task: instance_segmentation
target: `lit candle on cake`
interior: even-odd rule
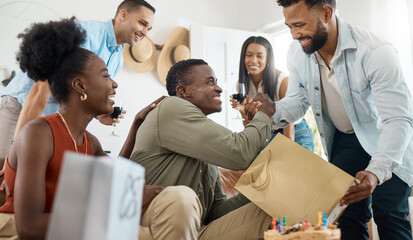
[[[327,226],[326,227],[327,221],[327,213],[324,213],[323,220],[323,227],[326,228]]]
[[[318,211],[318,225],[321,226],[322,222],[322,215],[321,211]]]
[[[281,233],[281,220],[279,220],[278,222],[277,220],[278,228],[279,233]]]

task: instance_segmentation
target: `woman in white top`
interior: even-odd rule
[[[242,46],[239,71],[239,83],[244,83],[247,93],[250,98],[254,98],[257,93],[261,92],[268,95],[272,100],[277,101],[283,98],[286,94],[289,79],[287,75],[275,68],[273,50],[271,45],[268,40],[260,36],[257,37],[253,36],[247,39]],[[304,119],[300,119],[299,121],[290,124],[283,129],[279,129],[274,125],[274,136],[279,132],[303,146],[312,151],[314,150],[313,136],[312,131]],[[232,108],[238,108],[245,120],[243,122],[245,127],[249,122],[245,116],[243,104],[239,104],[236,100],[232,100]]]

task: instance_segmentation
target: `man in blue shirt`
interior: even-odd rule
[[[378,226],[380,239],[411,239],[410,223],[407,219],[408,211],[407,199],[410,195],[413,182],[413,101],[402,72],[397,54],[392,45],[364,29],[352,26],[335,15],[335,0],[276,0],[282,6],[286,24],[290,29],[292,36],[295,40],[290,47],[287,60],[290,76],[290,81],[286,97],[276,103],[276,112],[272,118],[278,127],[282,127],[302,117],[311,104],[324,148],[330,162],[357,178],[357,185],[350,187],[340,204],[350,204],[338,221],[342,232],[342,239],[369,239],[366,223],[371,219],[370,203],[372,203],[374,219]],[[247,112],[252,115],[252,111]]]
[[[82,47],[93,52],[103,59],[107,66],[110,76],[113,77],[119,72],[123,64],[123,60],[122,53],[124,49],[123,43],[127,43],[132,46],[147,35],[148,31],[152,28],[155,10],[150,4],[143,0],[124,0],[118,7],[114,19],[106,22],[92,21],[81,21],[79,23],[86,32],[87,38]],[[4,159],[9,149],[20,113],[21,109],[27,98],[32,88],[33,88],[31,100],[27,102],[25,107],[31,112],[21,118],[25,119],[23,124],[36,117],[55,113],[59,107],[57,102],[50,94],[48,84],[36,83],[28,77],[26,73],[20,72],[16,76],[3,91],[0,107],[0,160]],[[112,119],[108,116],[99,116],[99,121],[107,125],[111,125],[117,119]],[[21,119],[19,119],[19,128],[20,124]]]

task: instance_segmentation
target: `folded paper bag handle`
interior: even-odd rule
[[[264,183],[263,183],[260,185],[254,185],[253,182],[252,177],[252,173],[249,173],[250,181],[250,186],[254,188],[259,188],[265,185],[267,182],[269,178],[269,172],[268,174],[269,168],[269,162],[271,158],[271,151],[272,150],[268,149],[269,154],[268,155],[268,159],[264,167],[266,171],[266,177]]]

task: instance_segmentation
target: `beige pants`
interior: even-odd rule
[[[174,186],[165,188],[151,203],[143,214],[139,234],[139,240],[159,240],[178,239],[195,240],[195,239],[206,240],[257,239],[262,238],[265,230],[269,229],[272,218],[252,203],[246,205],[225,215],[205,226],[200,227],[200,219],[202,215],[202,209],[198,198],[193,190],[185,186]]]
[[[0,159],[4,159],[6,156],[10,148],[16,126],[19,116],[22,107],[15,97],[5,96],[0,100],[0,139]]]
[[[249,203],[244,206],[229,213],[225,215],[220,218],[215,220],[206,226],[203,226],[201,231],[199,233],[198,239],[203,240],[228,240],[233,239],[242,240],[259,239],[263,238],[264,231],[269,229],[272,219],[271,217],[259,208],[253,203]]]
[[[220,240],[218,239],[226,240],[235,239],[239,240],[246,239],[258,239],[263,237],[263,232],[269,228],[272,218],[252,203],[250,203],[229,213],[205,226],[200,229],[200,219],[202,215],[201,205],[198,198],[192,189],[184,186],[174,186],[166,188],[153,200],[144,213],[142,217],[139,233],[139,239],[144,240],[148,239],[165,240],[172,239],[177,240],[181,239]],[[18,239],[14,219],[14,214],[6,214],[0,213],[0,240],[14,240]]]
[[[14,214],[10,214],[0,213],[0,240],[16,240],[18,239],[17,234],[14,216]]]
[[[171,186],[165,188],[158,196],[154,198],[146,210],[145,210],[141,220],[141,225],[139,231],[139,240],[165,240],[196,239],[200,228],[200,221],[202,214],[202,208],[199,200],[194,191],[188,187],[184,186]]]

